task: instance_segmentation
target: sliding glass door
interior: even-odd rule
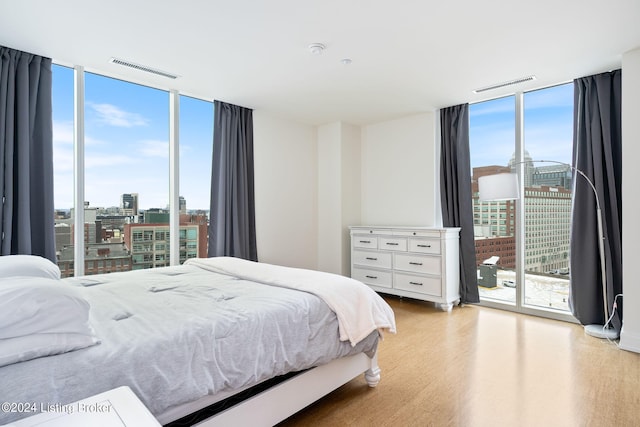
[[[484,304],[558,318],[571,319],[568,307],[569,281],[569,227],[571,208],[572,175],[571,171],[572,133],[573,85],[567,84],[474,104],[470,108],[470,142],[472,169],[472,186],[474,190],[474,227],[480,296]],[[477,190],[477,178],[501,172],[519,173],[522,198],[506,201],[479,201]]]

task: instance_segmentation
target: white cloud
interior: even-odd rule
[[[138,152],[142,155],[148,157],[152,157],[169,158],[169,144],[167,141],[153,140],[145,140],[139,142]]]
[[[86,156],[85,161],[85,169],[107,166],[113,168],[114,172],[117,170],[115,168],[122,165],[134,163],[135,161],[134,157],[129,157],[125,155],[116,154],[114,155],[107,155],[99,153],[94,154],[96,155],[90,155]]]
[[[65,145],[58,145],[54,147],[53,153],[54,171],[55,173],[62,172],[73,172],[73,149]]]
[[[57,121],[53,120],[53,135],[54,152],[57,150],[63,150],[66,146],[74,144],[74,132],[73,121]],[[85,146],[93,146],[104,145],[105,141],[97,139],[85,134]]]
[[[511,95],[491,100],[470,104],[469,109],[469,115],[471,119],[482,116],[500,114],[511,115],[515,113],[515,96]]]
[[[54,120],[53,123],[53,135],[52,133],[54,145],[61,144],[73,144],[74,138],[74,134],[73,121],[58,121]]]
[[[146,126],[149,121],[141,115],[137,113],[133,113],[125,111],[114,105],[104,103],[100,104],[96,103],[87,103],[88,106],[94,110],[97,115],[97,121],[100,123],[112,126],[129,128],[137,126]]]

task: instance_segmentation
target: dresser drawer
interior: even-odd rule
[[[398,273],[394,273],[394,288],[441,297],[441,280],[437,278],[420,276]]]
[[[358,265],[375,267],[386,268],[390,269],[392,264],[391,259],[391,253],[385,253],[368,251],[364,251],[354,250],[353,254],[353,258],[352,262]]]
[[[416,252],[428,254],[440,254],[440,240],[426,239],[412,239],[412,238],[408,240],[408,250],[411,252]]]
[[[394,230],[392,234],[395,236],[421,237],[430,238],[440,240],[440,232],[433,230]]]
[[[394,255],[394,268],[400,270],[418,273],[423,273],[435,275],[441,275],[441,258],[437,256],[433,256],[413,254],[402,254],[398,253]]]
[[[381,250],[402,251],[407,252],[407,239],[405,238],[381,237],[379,239],[379,249]]]
[[[352,278],[360,281],[367,284],[379,286],[388,288],[392,288],[392,274],[389,270],[388,272],[382,271],[359,268],[354,267],[352,271]]]
[[[377,237],[362,235],[362,236],[356,234],[353,238],[353,246],[356,248],[362,248],[377,249],[378,245],[378,239]]]

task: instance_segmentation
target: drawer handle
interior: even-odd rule
[[[417,246],[421,248],[429,248],[432,246],[430,245],[418,244]]]
[[[400,245],[397,243],[387,242],[386,245],[396,246]]]
[[[377,261],[377,258],[371,257],[366,257],[367,260]]]
[[[379,277],[375,276],[367,275],[364,277],[371,279],[376,279]]]
[[[422,283],[410,281],[409,283],[413,285],[421,286],[424,284]]]
[[[363,243],[371,243],[371,241],[369,240],[361,240],[358,242]]]
[[[420,266],[424,264],[420,262],[419,262],[409,262],[410,265],[415,265]]]

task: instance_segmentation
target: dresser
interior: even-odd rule
[[[453,305],[459,303],[459,228],[368,226],[350,226],[351,242],[351,277],[365,283],[378,292],[435,302],[444,310],[450,311]]]

